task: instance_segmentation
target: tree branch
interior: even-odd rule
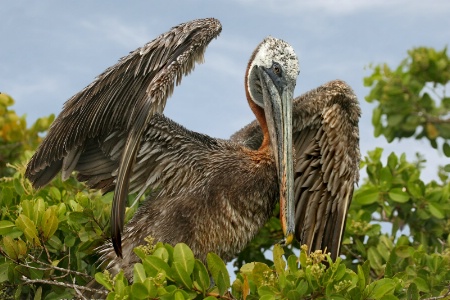
[[[108,291],[106,291],[95,289],[70,283],[66,283],[57,281],[48,280],[34,279],[30,279],[23,275],[21,279],[26,283],[24,284],[36,284],[36,283],[53,285],[58,286],[64,287],[80,291],[87,291],[93,293],[97,293],[105,295],[109,294],[108,293]]]
[[[21,265],[31,268],[37,269],[41,269],[45,270],[52,269],[67,273],[68,273],[85,277],[92,279],[92,276],[88,275],[88,274],[72,270],[59,267],[55,266],[49,264],[39,260],[34,257],[30,254],[27,255],[35,262],[39,264],[47,267],[47,269],[34,267],[28,265],[20,264]]]

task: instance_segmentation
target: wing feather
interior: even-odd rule
[[[167,99],[171,94],[175,85],[180,83],[182,76],[192,71],[196,62],[202,62],[205,48],[213,38],[217,37],[221,30],[221,25],[217,19],[200,19],[178,25],[141,48],[137,49],[121,59],[117,64],[107,69],[89,85],[66,102],[61,113],[52,125],[46,138],[30,161],[28,165],[26,174],[36,188],[46,185],[56,174],[61,168],[62,161],[67,155],[76,158],[78,149],[83,146],[87,139],[106,135],[116,130],[123,131],[130,131],[135,125],[142,126],[152,114],[163,111]],[[70,167],[73,163],[64,163]]]
[[[347,212],[352,197],[354,186],[359,179],[359,133],[358,124],[361,112],[358,101],[351,88],[344,82],[337,80],[328,83],[295,99],[293,105],[293,134],[294,160],[294,198],[296,202],[295,218],[296,226],[296,238],[303,244],[307,244],[311,252],[320,249],[329,251],[334,259],[338,256],[345,224]],[[258,124],[254,121],[233,135],[231,139],[255,150],[261,145],[262,134]]]
[[[47,136],[28,164],[26,174],[35,188],[44,186],[63,168],[63,178],[67,178],[76,165],[87,140],[107,136],[113,131],[128,132],[121,156],[115,188],[112,215],[112,240],[117,254],[121,256],[121,239],[126,197],[128,193],[129,179],[139,147],[142,135],[147,124],[155,113],[162,113],[168,97],[172,94],[175,84],[179,84],[183,76],[192,71],[196,62],[202,62],[205,48],[213,38],[217,37],[221,30],[221,23],[215,19],[200,19],[178,25],[144,46],[132,52],[99,76],[89,85],[66,102],[62,111],[51,127]],[[96,181],[103,186],[111,185],[103,181]]]
[[[130,191],[142,193],[148,190],[162,190],[166,195],[178,191],[184,180],[188,180],[194,172],[203,172],[207,162],[203,159],[212,150],[223,146],[222,142],[202,134],[196,133],[188,130],[160,114],[155,114],[145,128],[142,139],[130,177]],[[112,190],[116,186],[117,172],[121,159],[112,153],[113,147],[108,147],[106,141],[116,140],[117,145],[122,145],[123,150],[127,136],[114,132],[110,136],[98,137],[96,141],[91,141],[87,150],[82,153],[75,169],[78,173],[78,180],[87,182],[90,187],[97,189],[102,182],[108,182],[101,188],[106,192]],[[191,151],[184,151],[187,147]]]
[[[296,155],[295,176],[296,222],[296,236],[300,243],[308,245],[311,251],[321,249],[330,252],[333,259],[338,257],[347,214],[354,187],[359,178],[359,136],[358,123],[361,112],[357,99],[350,87],[342,81],[332,81],[294,100],[294,146]],[[305,138],[296,138],[301,135]]]

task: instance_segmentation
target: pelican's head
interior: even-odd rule
[[[263,147],[271,146],[275,159],[277,169],[280,192],[280,216],[286,244],[292,242],[294,235],[294,221],[293,178],[292,129],[292,108],[293,94],[299,72],[298,59],[292,47],[284,41],[268,36],[255,50],[249,63],[246,75],[246,85],[248,101],[260,124],[264,135]]]
[[[261,68],[265,69],[267,74],[271,76],[278,88],[281,88],[281,85],[285,85],[286,88],[292,92],[291,97],[295,87],[298,74],[299,74],[299,64],[297,56],[292,46],[282,40],[269,36],[262,41],[255,50],[249,63],[246,79],[246,82],[251,99],[259,106],[264,109],[263,97],[260,82],[258,79],[257,69]]]

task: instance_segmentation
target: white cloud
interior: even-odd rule
[[[102,34],[104,38],[113,42],[120,46],[130,50],[135,50],[129,47],[133,45],[138,47],[143,45],[152,38],[156,37],[156,35],[149,32],[148,27],[141,25],[131,26],[122,22],[117,18],[110,16],[99,16],[95,21],[91,20],[81,20],[81,26],[88,30],[90,34],[95,33]]]
[[[67,89],[67,82],[60,77],[48,76],[34,76],[32,77],[16,78],[11,82],[4,82],[7,89],[2,91],[12,96],[16,102],[13,108],[17,113],[19,115],[27,114],[27,120],[30,124],[40,117],[46,116],[52,113],[56,113],[60,111],[67,97],[65,92]]]
[[[59,78],[49,77],[44,77],[37,77],[31,82],[27,82],[27,79],[17,80],[7,85],[9,89],[7,92],[11,95],[13,95],[15,99],[28,99],[33,98],[33,95],[45,93],[50,94],[54,93],[62,88],[62,83]]]
[[[286,15],[292,15],[302,13],[323,13],[331,15],[343,15],[369,11],[373,9],[400,9],[404,12],[429,13],[440,13],[450,8],[450,1],[444,0],[425,1],[417,0],[310,0],[306,1],[290,0],[285,1],[273,0],[234,0],[234,1],[247,6],[252,5],[273,12],[280,13]]]

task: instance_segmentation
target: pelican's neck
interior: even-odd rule
[[[271,148],[270,147],[270,137],[268,128],[265,116],[264,110],[253,101],[250,95],[247,81],[246,79],[245,84],[246,94],[247,100],[251,109],[255,115],[261,128],[263,135],[263,140],[261,145],[258,151],[266,151]]]

